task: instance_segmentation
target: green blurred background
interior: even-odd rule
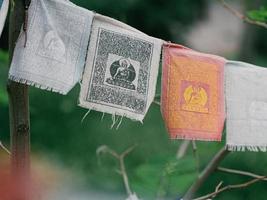
[[[155,199],[159,196],[163,199],[179,199],[190,186],[198,175],[198,171],[204,168],[213,155],[225,144],[225,138],[222,143],[202,142],[197,142],[197,151],[199,159],[194,156],[191,146],[185,156],[178,160],[175,155],[182,141],[171,141],[168,137],[161,115],[159,106],[155,104],[151,106],[143,124],[129,120],[124,118],[118,130],[109,128],[112,123],[111,116],[106,113],[102,119],[102,113],[91,111],[82,124],[81,120],[87,110],[77,107],[77,100],[80,86],[76,86],[67,96],[63,96],[30,87],[31,139],[33,164],[50,165],[41,171],[53,171],[57,174],[67,171],[66,175],[58,180],[51,179],[47,181],[48,185],[52,185],[52,190],[58,192],[57,197],[49,198],[54,200],[65,199],[77,200],[84,199],[127,199],[121,177],[115,172],[118,166],[116,161],[108,155],[102,155],[100,161],[96,154],[97,148],[102,145],[107,145],[120,153],[134,144],[138,144],[135,150],[127,156],[125,161],[132,189],[144,200]],[[73,2],[81,6],[105,15],[113,17],[129,24],[152,36],[186,45],[196,49],[225,56],[228,58],[241,60],[267,67],[267,30],[259,27],[244,24],[221,7],[217,1],[198,0],[75,0]],[[6,91],[6,85],[8,69],[7,36],[8,27],[6,25],[0,44],[0,138],[8,147],[9,141],[9,128],[8,99]],[[263,175],[267,173],[267,158],[266,153],[232,153],[222,162],[222,166],[248,171]],[[267,199],[266,183],[262,182],[245,189],[226,192],[215,199],[221,199],[250,200],[254,199],[261,200]],[[222,180],[226,184],[240,183],[250,179],[245,177],[215,172],[205,183],[198,192],[197,196],[212,192],[217,184]],[[237,1],[232,5],[242,10],[251,10],[267,4],[266,1]],[[229,17],[234,22],[239,24],[232,41],[227,41],[231,35],[232,23]],[[157,93],[160,93],[160,74],[158,80]],[[219,42],[209,45],[212,37]],[[220,47],[220,41],[230,45],[225,47]],[[213,27],[214,30],[209,32],[209,27]],[[64,198],[64,194],[71,194]],[[0,158],[5,156],[0,153]],[[236,46],[232,47],[233,42]]]

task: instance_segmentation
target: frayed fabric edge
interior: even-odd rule
[[[78,103],[78,107],[79,106],[86,109],[90,110],[94,110],[98,112],[100,112],[106,114],[110,114],[112,117],[113,118],[116,116],[121,116],[123,119],[124,117],[128,118],[133,121],[142,123],[143,125],[143,117],[141,118],[133,118],[133,116],[131,116],[125,113],[116,112],[114,111],[115,112],[111,111],[105,111],[97,107],[93,106],[85,106],[81,103]],[[112,128],[114,127],[116,123],[112,126]],[[121,125],[121,122],[119,122],[119,125]]]
[[[205,141],[210,142],[208,141],[213,142],[221,142],[221,139],[219,138],[202,138],[198,137],[200,138],[194,137],[190,137],[186,135],[178,135],[174,137],[170,137],[171,140],[177,140],[175,139],[179,140],[183,140],[198,141]]]
[[[117,127],[115,128],[117,131],[122,123],[123,117],[125,116],[118,116],[117,120],[116,117],[116,115],[111,115],[112,123],[112,124],[110,128],[110,129],[114,129],[112,128]],[[88,109],[88,110],[84,115],[81,121],[81,125],[83,123],[86,118],[90,113],[92,109]],[[102,121],[105,114],[105,112],[102,112],[102,114],[101,121]]]
[[[45,86],[39,83],[21,78],[11,75],[9,75],[8,79],[18,83],[29,85],[29,86],[33,86],[40,89],[45,90],[52,92],[55,92],[60,94],[65,95],[69,92],[68,91],[64,91],[65,89],[64,90],[60,89],[56,89],[48,86]]]
[[[256,152],[260,152],[258,151],[265,152],[267,151],[267,145],[261,146],[256,146],[240,145],[228,145],[230,144],[226,145],[227,150],[232,151],[238,151],[243,152],[247,150],[249,151]]]

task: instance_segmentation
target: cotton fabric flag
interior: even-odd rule
[[[226,65],[226,95],[227,121],[226,125],[227,139],[227,146],[230,151],[243,151],[247,150],[254,151],[266,151],[267,143],[267,95],[266,91],[267,85],[267,69],[265,68],[241,62],[232,61],[228,61]]]
[[[9,0],[0,0],[0,38],[5,24],[6,18],[8,11],[9,4]]]
[[[33,0],[29,9],[29,16],[28,29],[27,33],[28,37],[26,47],[24,47],[25,37],[24,33],[22,30],[17,43],[9,74],[11,80],[49,90],[63,94],[68,93],[81,78],[85,63],[88,44],[93,16],[93,12],[87,10],[77,6],[70,2],[65,0]]]
[[[208,141],[220,141],[224,125],[225,116],[224,101],[224,69],[225,59],[218,56],[200,53],[179,45],[165,43],[163,50],[163,63],[161,108],[164,120],[171,139],[207,140]]]
[[[114,115],[124,116],[134,120],[142,121],[148,109],[154,98],[161,51],[162,41],[148,36],[125,24],[101,15],[96,15],[94,19],[90,41],[89,45],[87,61],[83,77],[79,102],[79,105],[85,108],[107,113]]]

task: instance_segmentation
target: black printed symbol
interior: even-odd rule
[[[134,67],[131,63],[129,59],[122,58],[112,63],[109,70],[110,70],[111,78],[107,78],[106,81],[108,84],[119,86],[128,89],[135,90],[136,88],[133,82],[135,80],[136,76],[136,72]]]

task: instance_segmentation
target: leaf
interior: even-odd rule
[[[168,159],[166,163],[151,162],[143,164],[139,166],[135,169],[135,176],[132,180],[132,185],[135,191],[143,195],[152,196],[159,193],[164,196],[166,194],[171,195],[175,195],[178,193],[184,192],[185,189],[189,187],[189,186],[195,178],[197,174],[195,168],[195,161],[193,156],[189,156],[183,159],[179,160],[174,158],[172,159]]]
[[[247,12],[248,17],[253,20],[261,22],[267,22],[267,9],[266,7],[262,7],[258,10],[252,10]]]
[[[0,104],[2,104],[7,105],[8,103],[8,97],[6,92],[1,86],[0,88]]]

